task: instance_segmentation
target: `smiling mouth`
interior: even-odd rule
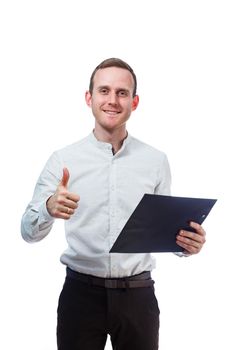
[[[104,110],[104,112],[110,116],[114,116],[113,117],[118,115],[120,112],[118,111],[108,110]]]
[[[116,115],[120,113],[119,111],[114,111],[104,110],[104,112],[110,115]]]

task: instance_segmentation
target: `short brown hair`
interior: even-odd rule
[[[137,79],[135,74],[132,68],[124,61],[118,58],[110,58],[101,62],[94,70],[91,76],[89,86],[89,91],[92,95],[94,82],[94,77],[96,73],[99,69],[102,69],[110,67],[117,67],[122,68],[128,70],[131,74],[133,78],[134,82],[133,97],[136,95],[137,87]]]

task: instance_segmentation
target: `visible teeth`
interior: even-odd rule
[[[113,111],[105,111],[106,113],[114,115],[118,113],[119,112]]]

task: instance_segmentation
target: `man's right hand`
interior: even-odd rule
[[[71,215],[73,215],[78,206],[78,203],[80,199],[81,198],[77,195],[68,191],[68,186],[69,176],[70,178],[69,172],[67,168],[63,168],[63,176],[59,184],[55,193],[48,199],[46,204],[48,212],[52,217],[57,218],[66,219],[64,220],[70,219]]]

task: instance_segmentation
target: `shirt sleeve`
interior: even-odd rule
[[[21,233],[24,240],[28,242],[36,242],[42,240],[50,231],[52,227],[54,222],[54,218],[49,214],[47,210],[46,203],[49,197],[54,194],[59,183],[62,175],[62,171],[63,167],[60,160],[56,153],[53,153],[51,157],[48,160],[43,170],[42,171],[36,184],[31,202],[28,205],[22,217],[21,224]]]
[[[162,159],[161,164],[159,171],[159,182],[154,191],[155,194],[162,195],[170,195],[171,193],[171,173],[169,163],[166,155],[164,154]]]

